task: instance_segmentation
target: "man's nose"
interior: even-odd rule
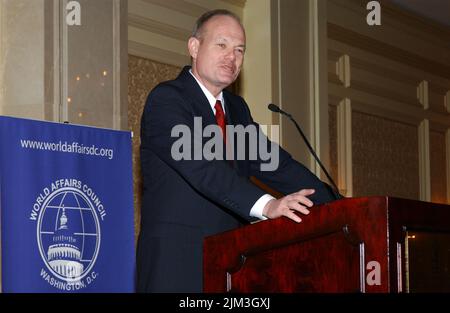
[[[236,58],[236,51],[233,49],[231,49],[225,53],[227,54],[225,55],[228,60],[230,60],[234,61]]]

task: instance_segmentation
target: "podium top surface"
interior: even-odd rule
[[[345,228],[349,231],[357,231],[367,233],[372,229],[384,228],[387,235],[396,228],[405,229],[433,229],[441,231],[450,231],[450,205],[432,203],[385,196],[376,196],[372,197],[346,198],[312,207],[309,215],[305,216],[300,224],[284,217],[263,221],[219,234],[207,237],[205,241],[206,248],[211,245],[218,246],[225,246],[231,242],[244,249],[255,249],[261,244],[277,245],[289,241],[305,240],[312,237],[339,231]]]

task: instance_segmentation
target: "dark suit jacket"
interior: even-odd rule
[[[202,246],[204,237],[235,228],[253,219],[249,215],[251,207],[265,193],[249,181],[249,176],[254,176],[273,188],[283,193],[288,194],[304,188],[313,188],[317,191],[310,198],[315,204],[331,201],[333,197],[326,185],[301,164],[292,159],[288,153],[280,148],[278,170],[271,172],[260,172],[260,160],[244,160],[231,162],[224,160],[187,160],[175,161],[171,155],[172,144],[180,138],[171,136],[171,131],[174,126],[182,124],[194,130],[194,117],[202,117],[203,127],[217,123],[208,101],[198,84],[189,72],[190,67],[185,67],[175,80],[162,83],[152,90],[146,102],[141,123],[141,161],[143,176],[143,200],[141,214],[141,232],[139,238],[137,253],[137,288],[139,292],[202,292]],[[224,91],[224,97],[228,124],[247,126],[254,123],[247,105],[241,97]]]

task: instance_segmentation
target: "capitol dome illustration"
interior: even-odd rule
[[[54,244],[49,246],[47,255],[48,261],[53,270],[54,270],[59,274],[66,277],[76,278],[81,276],[84,267],[81,262],[81,254],[79,249],[76,245],[76,240],[70,233],[67,224],[68,219],[65,213],[65,209],[63,206],[60,221],[60,225],[53,238]]]
[[[75,282],[81,279],[91,270],[95,263],[99,251],[100,243],[100,224],[92,203],[87,196],[77,189],[68,187],[57,190],[49,195],[44,203],[38,222],[38,243],[40,254],[48,269],[53,275],[67,282]]]

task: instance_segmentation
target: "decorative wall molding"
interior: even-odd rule
[[[413,96],[409,97],[401,93],[397,90],[388,89],[384,87],[378,86],[374,84],[369,81],[362,79],[353,79],[352,89],[364,92],[368,94],[381,97],[390,99],[395,101],[399,103],[403,103],[410,106],[417,106],[417,101]]]
[[[425,118],[420,124],[418,128],[419,148],[419,182],[420,192],[419,196],[421,201],[431,201],[431,188],[430,165],[430,132],[429,121]]]
[[[384,107],[379,106],[371,102],[365,100],[361,101],[360,99],[356,100],[352,99],[352,108],[353,112],[357,112],[378,117],[379,118],[405,124],[412,125],[418,127],[424,116],[411,115],[405,114],[399,112],[395,112],[395,113],[391,110],[389,110],[388,105]]]
[[[419,80],[407,75],[399,68],[388,67],[381,63],[374,63],[364,60],[362,56],[347,55],[351,61],[351,66],[348,65],[349,69],[345,69],[346,58],[342,57],[334,62],[335,56],[340,52],[333,50],[328,50],[329,62],[333,62],[335,67],[329,67],[328,79],[330,83],[339,83],[346,78],[349,80],[348,87],[366,92],[366,93],[381,96],[411,105],[416,106],[420,105],[417,99],[416,94],[417,82]],[[351,79],[348,74],[346,77],[345,71],[351,72]],[[410,88],[410,94],[408,91]]]
[[[417,97],[419,101],[422,105],[425,111],[429,109],[429,94],[428,81],[424,80],[422,81],[421,81],[417,87]]]
[[[381,42],[370,37],[366,36],[332,23],[328,23],[328,35],[329,39],[336,40],[349,45],[386,58],[433,74],[450,79],[450,66],[438,62],[415,54],[403,49],[398,48],[386,43]]]
[[[246,3],[246,0],[221,0],[222,2],[229,3],[231,5],[238,6],[236,7],[244,8]]]
[[[128,25],[165,36],[179,40],[186,41],[190,37],[191,33],[189,30],[183,29],[172,25],[159,22],[152,19],[137,15],[138,14],[128,13]]]
[[[68,27],[67,23],[61,22],[63,23],[59,23],[59,36],[61,37],[60,42],[60,100],[60,122],[64,122],[69,121],[68,104]],[[68,0],[62,0],[60,6],[56,7],[59,11],[60,20],[64,21],[64,18],[66,10],[65,10]]]
[[[140,0],[142,1],[151,4],[157,5],[175,11],[191,16],[197,18],[205,12],[208,11],[208,7],[203,7],[186,1],[176,0]]]
[[[450,201],[450,127],[446,132],[446,164],[447,184],[447,203],[449,203]]]
[[[353,194],[353,184],[352,161],[352,109],[351,100],[347,98],[342,99],[337,106],[337,136],[338,158],[338,184],[340,191],[347,197],[351,197]]]
[[[431,121],[437,130],[444,131],[448,128],[450,128],[450,120],[447,115],[444,115],[430,110],[424,111],[422,107],[409,105],[392,99],[381,97],[383,96],[370,95],[354,88],[345,88],[340,84],[329,82],[328,91],[329,89],[329,96],[337,97],[341,99],[347,97],[352,100],[352,107],[353,111],[357,111],[382,117],[388,119],[410,124],[418,126],[421,121],[425,118]]]
[[[327,73],[326,63],[327,61],[326,49],[320,48],[327,42],[326,31],[326,20],[323,16],[326,9],[325,3],[312,0],[309,0],[309,40],[308,44],[310,52],[309,58],[314,61],[309,62],[309,91],[310,99],[309,103],[310,119],[310,137],[314,148],[319,156],[322,154],[328,156],[329,142],[329,136],[328,127],[323,127],[328,124],[328,103],[326,99],[328,98],[326,89],[327,83],[326,77]],[[318,163],[311,157],[310,169],[320,178],[322,171]]]
[[[447,27],[430,19],[421,16],[412,12],[399,7],[388,0],[378,0],[381,4],[382,24],[391,26],[393,28],[398,29],[405,33],[411,34],[415,37],[420,37],[420,39],[446,48],[450,47],[450,27]],[[367,13],[366,5],[369,0],[364,1],[358,0],[326,0],[346,10],[352,11],[361,16],[365,16]]]
[[[328,57],[329,61],[336,62],[339,56],[347,53],[351,59],[351,66],[352,70],[359,69],[367,71],[386,79],[396,80],[410,85],[414,88],[413,98],[416,98],[416,88],[419,82],[423,80],[426,80],[432,83],[432,87],[438,88],[446,91],[450,85],[450,80],[444,77],[437,75],[429,70],[425,72],[424,70],[402,63],[400,63],[386,56],[374,54],[370,51],[363,50],[346,43],[331,39],[328,39]],[[352,79],[355,77],[352,74]]]
[[[53,0],[53,2],[45,2],[46,8],[52,12],[52,23],[53,61],[52,59],[53,70],[51,75],[53,76],[53,83],[52,108],[52,112],[51,116],[48,116],[49,119],[56,122],[61,122],[62,120],[61,110],[62,106],[61,91],[62,93],[61,77],[62,73],[61,68],[61,63],[60,61],[62,50],[60,34],[61,27],[60,10],[60,1],[56,0]]]
[[[447,38],[447,41],[439,40],[441,44],[448,46],[450,41],[450,27],[447,27],[430,19],[421,16],[410,11],[404,9],[397,6],[393,3],[385,0],[381,0],[382,14],[384,13],[393,20],[401,22],[406,25],[410,28],[418,29],[431,35],[432,36],[438,34]]]
[[[137,42],[128,40],[128,52],[129,54],[160,62],[163,63],[176,66],[181,67],[185,65],[190,64],[190,59],[188,56],[170,51],[147,45]]]
[[[435,131],[445,135],[447,181],[446,202],[450,202],[450,64],[446,56],[450,50],[450,27],[445,27],[410,13],[385,1],[381,0],[383,26],[376,28],[365,28],[365,21],[360,20],[360,16],[365,18],[367,1],[355,0],[327,0],[328,10],[328,89],[329,99],[337,102],[338,150],[339,186],[346,187],[347,178],[341,178],[349,172],[342,169],[347,165],[341,161],[346,158],[345,141],[349,136],[351,156],[357,163],[358,150],[352,151],[351,130],[359,121],[360,113],[374,116],[390,121],[403,124],[399,126],[410,130],[406,139],[415,146],[411,151],[411,145],[408,153],[413,153],[415,158],[414,179],[409,181],[415,189],[414,197],[418,196],[421,200],[431,201],[432,169],[436,170],[430,161],[435,154],[430,149],[439,147],[442,156],[442,136],[437,147],[430,137]],[[440,174],[444,166],[442,157],[439,162]],[[357,193],[361,192],[356,186],[352,191]],[[385,177],[389,177],[389,173],[385,172]]]
[[[409,105],[395,101],[391,99],[387,99],[380,96],[373,95],[369,95],[363,91],[353,88],[346,89],[341,85],[330,82],[329,87],[329,94],[335,97],[342,98],[340,99],[347,97],[352,100],[352,109],[360,112],[379,116],[385,118],[398,120],[416,125],[423,119],[422,109],[418,107],[413,108]]]
[[[112,116],[113,124],[113,128],[118,130],[122,128],[122,125],[126,125],[129,123],[122,120],[121,105],[125,105],[128,103],[121,103],[121,92],[124,88],[121,88],[121,45],[122,41],[125,43],[127,39],[122,40],[121,27],[122,18],[121,15],[121,5],[120,0],[114,0],[112,4],[113,10],[113,19],[112,23],[113,33],[112,45],[113,47],[113,65],[112,63],[113,71],[113,118]],[[127,121],[127,116],[122,117]],[[126,14],[124,17],[126,18]]]
[[[446,93],[445,98],[445,106],[448,113],[450,113],[450,91],[449,89]]]
[[[328,80],[330,84],[342,85],[336,72],[337,63],[340,55],[342,55],[345,50],[351,59],[351,89],[362,91],[370,95],[374,95],[378,96],[423,109],[428,98],[428,111],[440,114],[450,113],[447,103],[450,99],[450,96],[446,96],[450,82],[444,78],[424,73],[421,71],[406,65],[396,63],[386,58],[371,56],[368,52],[358,51],[350,46],[333,40],[329,41],[328,58]],[[348,96],[348,92],[343,91],[338,95],[341,97]],[[422,83],[419,89],[418,84],[426,79],[427,84]],[[420,101],[418,94],[420,88],[421,96]]]
[[[345,88],[346,88],[350,87],[351,79],[351,74],[350,59],[349,55],[345,54],[340,57],[336,63],[336,73],[340,81],[341,81]]]
[[[416,79],[414,74],[410,73],[406,73],[398,69],[387,66],[384,65],[386,64],[370,62],[361,58],[355,56],[351,56],[352,62],[352,68],[358,69],[373,73],[383,78],[390,77],[388,78],[392,79],[403,82],[403,83],[413,85],[411,86],[416,86],[418,78]]]

